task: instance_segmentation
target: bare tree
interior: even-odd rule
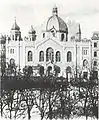
[[[34,103],[38,109],[40,113],[41,119],[42,120],[43,120],[45,116],[48,109],[48,97],[49,97],[47,93],[47,89],[41,88],[37,89],[39,90],[36,89],[33,94],[34,99]]]

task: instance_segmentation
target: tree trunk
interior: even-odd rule
[[[88,93],[86,95],[84,107],[84,115],[86,116],[86,120],[87,120],[88,114],[87,116],[86,110],[86,106]]]
[[[2,100],[1,102],[1,118],[3,115],[3,107],[2,109],[3,105]]]
[[[31,116],[30,115],[30,109],[28,105],[28,120],[30,120]]]
[[[51,101],[51,93],[49,93],[49,119],[52,120],[52,114]]]
[[[44,112],[42,110],[41,115],[41,120],[43,120],[44,116]]]

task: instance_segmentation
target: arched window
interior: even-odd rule
[[[68,41],[68,32],[66,35],[66,41]]]
[[[53,29],[51,32],[53,36],[54,38],[55,36],[55,31]]]
[[[60,56],[60,52],[58,50],[56,53],[56,62],[60,62],[61,58]]]
[[[97,52],[95,50],[94,55],[94,57],[97,57]]]
[[[32,51],[28,51],[28,61],[32,61]]]
[[[60,73],[60,67],[55,65],[54,66],[55,76],[58,76],[58,73]]]
[[[15,61],[12,57],[10,60],[10,65],[15,64]]]
[[[45,33],[43,33],[43,38],[45,38]]]
[[[83,72],[83,78],[85,78],[85,80],[88,76],[88,72]]]
[[[97,61],[94,61],[94,66],[97,66]]]
[[[15,36],[15,40],[17,41],[17,33]]]
[[[46,61],[52,60],[51,61],[52,63],[54,60],[54,52],[52,48],[48,48],[46,51]]]
[[[83,66],[87,66],[88,64],[88,62],[85,58],[83,61]]]
[[[13,52],[14,54],[14,50],[13,48]]]
[[[66,73],[71,73],[71,67],[69,65],[66,69]]]
[[[93,71],[93,78],[98,79],[98,71]]]
[[[44,61],[44,52],[42,51],[40,51],[39,55],[39,59],[40,63],[42,61]]]
[[[67,53],[67,62],[71,62],[72,60],[72,54],[69,50]]]
[[[39,69],[39,74],[42,76],[44,73],[44,67],[42,65]]]
[[[10,60],[10,66],[9,67],[13,69],[14,67],[15,69],[15,61],[12,57]]]
[[[14,35],[12,35],[12,40],[14,40]]]
[[[64,34],[61,34],[61,41],[65,40],[64,39]]]
[[[47,71],[48,76],[51,75],[52,67],[50,66],[48,66]]]
[[[12,49],[10,49],[10,53],[12,53]]]
[[[94,47],[97,47],[97,42],[95,42],[94,45]]]
[[[66,77],[69,82],[71,77],[71,71],[72,73],[71,68],[69,65],[66,69]]]

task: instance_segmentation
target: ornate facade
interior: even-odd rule
[[[60,76],[64,76],[65,78],[68,73],[71,77],[73,74],[71,73],[80,72],[86,76],[87,75],[88,76],[93,67],[99,76],[99,36],[98,32],[96,37],[94,33],[93,36],[90,40],[86,39],[81,39],[81,31],[80,24],[77,24],[76,29],[74,29],[74,32],[71,32],[71,27],[73,26],[70,26],[59,17],[58,12],[58,8],[54,7],[52,11],[52,16],[48,18],[48,20],[45,26],[46,26],[41,32],[39,36],[41,37],[39,39],[38,36],[32,25],[29,31],[28,36],[23,39],[21,35],[20,27],[16,24],[16,19],[11,29],[11,33],[10,37],[6,37],[6,59],[8,63],[11,60],[15,60],[15,65],[16,63],[18,70],[22,70],[23,67],[28,66],[37,66],[39,65],[44,67],[44,71],[45,73],[49,70],[53,73],[55,72],[55,68],[58,67],[60,70],[58,74]]]

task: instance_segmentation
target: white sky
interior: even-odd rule
[[[82,33],[82,37],[86,37],[89,38],[92,36],[92,32],[95,31],[99,31],[99,0],[0,0],[0,33],[7,34],[9,34],[13,23],[14,23],[14,18],[16,17],[18,25],[19,25],[21,29],[22,35],[27,35],[30,27],[32,25],[35,27],[39,26],[52,15],[52,9],[55,4],[58,8],[59,12],[59,16],[65,21],[69,20],[67,19],[74,20],[80,23],[81,25]]]

